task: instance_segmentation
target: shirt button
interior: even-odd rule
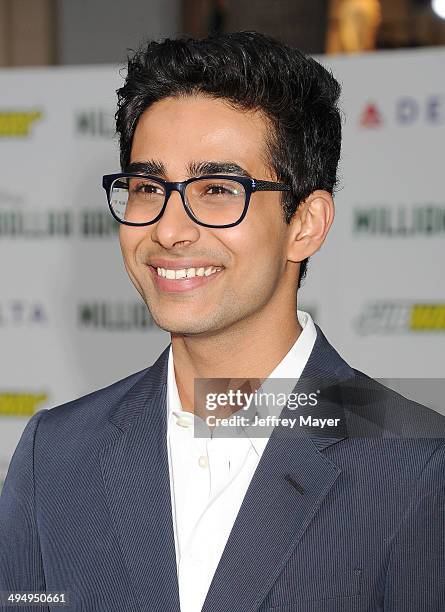
[[[188,428],[190,425],[191,424],[189,420],[186,418],[179,417],[177,420],[177,425],[179,426]]]
[[[187,428],[191,426],[193,421],[193,415],[190,413],[183,411],[174,412],[173,413],[176,418],[176,424],[179,426]]]
[[[199,466],[203,468],[209,467],[208,466],[208,460],[206,456],[203,455],[199,457],[198,462]]]

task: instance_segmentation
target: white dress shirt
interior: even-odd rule
[[[203,420],[182,409],[175,378],[172,350],[170,346],[168,369],[167,403],[168,417],[167,438],[172,508],[181,612],[201,612],[209,587],[248,487],[268,441],[268,437],[250,437],[246,428],[240,437],[212,437],[209,429],[207,437],[194,437],[195,425],[207,427]],[[310,314],[299,310],[297,314],[302,332],[292,347],[268,378],[290,379],[288,393],[295,387],[295,379],[300,377],[312,350],[316,337],[316,329]]]

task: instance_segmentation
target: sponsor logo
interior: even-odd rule
[[[380,127],[383,123],[383,119],[381,114],[376,104],[371,103],[366,105],[360,117],[359,121],[360,125],[364,128],[375,128]]]
[[[78,305],[78,327],[82,329],[95,330],[118,331],[143,330],[153,328],[155,324],[145,304],[140,302],[114,302],[98,301],[96,302],[83,302]]]
[[[80,212],[79,223],[80,221],[79,234],[85,237],[105,237],[118,235],[119,229],[119,223],[115,220],[107,209],[102,210],[85,210]]]
[[[119,225],[104,206],[103,210],[79,210],[76,215],[73,210],[0,210],[0,237],[33,239],[43,237],[48,238],[69,237],[75,234],[88,238],[93,237],[108,237],[118,235]]]
[[[445,332],[445,303],[412,303],[400,301],[381,301],[367,304],[354,323],[355,330],[361,334],[380,334],[422,332]]]
[[[433,124],[440,124],[445,122],[445,107],[443,95],[430,95],[424,100],[419,100],[413,97],[402,97],[397,100],[395,114],[396,122],[401,125],[412,125],[419,122],[423,122]]]
[[[422,123],[432,125],[438,125],[445,124],[445,96],[440,94],[432,94],[423,99],[419,99],[413,96],[402,96],[394,100],[392,107],[383,111],[379,105],[374,101],[368,101],[360,112],[358,122],[360,128],[371,129],[379,128],[386,124],[393,124],[401,126],[410,126]]]
[[[75,115],[75,129],[76,133],[82,136],[97,137],[105,138],[109,139],[115,137],[115,127],[113,114],[102,109],[89,109],[85,110],[77,111]]]
[[[73,231],[73,213],[69,210],[53,210],[49,211],[43,210],[2,210],[0,213],[0,237],[10,237],[15,238],[19,237],[28,238],[55,237],[66,237],[71,235]]]
[[[436,236],[445,234],[445,205],[426,204],[418,206],[371,206],[357,208],[353,209],[353,233],[360,236],[367,235],[378,235],[400,237],[410,237],[414,235]]]
[[[16,110],[0,111],[0,137],[13,137],[24,138],[30,136],[32,127],[34,123],[42,118],[42,112],[39,110],[22,111]]]
[[[37,393],[11,392],[0,392],[0,416],[30,417],[37,411],[37,407],[41,404],[48,401],[49,394],[45,392]]]
[[[445,331],[445,304],[416,304],[412,306],[410,313],[410,329],[414,331]]]
[[[38,302],[27,302],[17,299],[6,302],[0,302],[0,326],[40,326],[48,323],[48,317],[42,303]]]

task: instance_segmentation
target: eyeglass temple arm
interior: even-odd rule
[[[266,181],[259,180],[255,180],[254,187],[254,191],[291,191],[291,187],[285,184],[281,183]]]

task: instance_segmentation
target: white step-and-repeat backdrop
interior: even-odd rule
[[[119,170],[117,140],[114,134],[115,91],[123,81],[117,66],[0,70],[0,489],[12,454],[27,420],[40,408],[53,407],[111,383],[152,363],[170,337],[155,327],[143,302],[127,277],[120,255],[116,223],[109,213],[101,183],[102,174]],[[310,263],[308,277],[300,293],[300,307],[310,311],[329,339],[350,364],[375,377],[423,379],[445,377],[445,194],[444,190],[445,94],[445,48],[323,58],[343,85],[342,105],[345,117],[340,189],[336,197],[336,220],[325,245]]]

